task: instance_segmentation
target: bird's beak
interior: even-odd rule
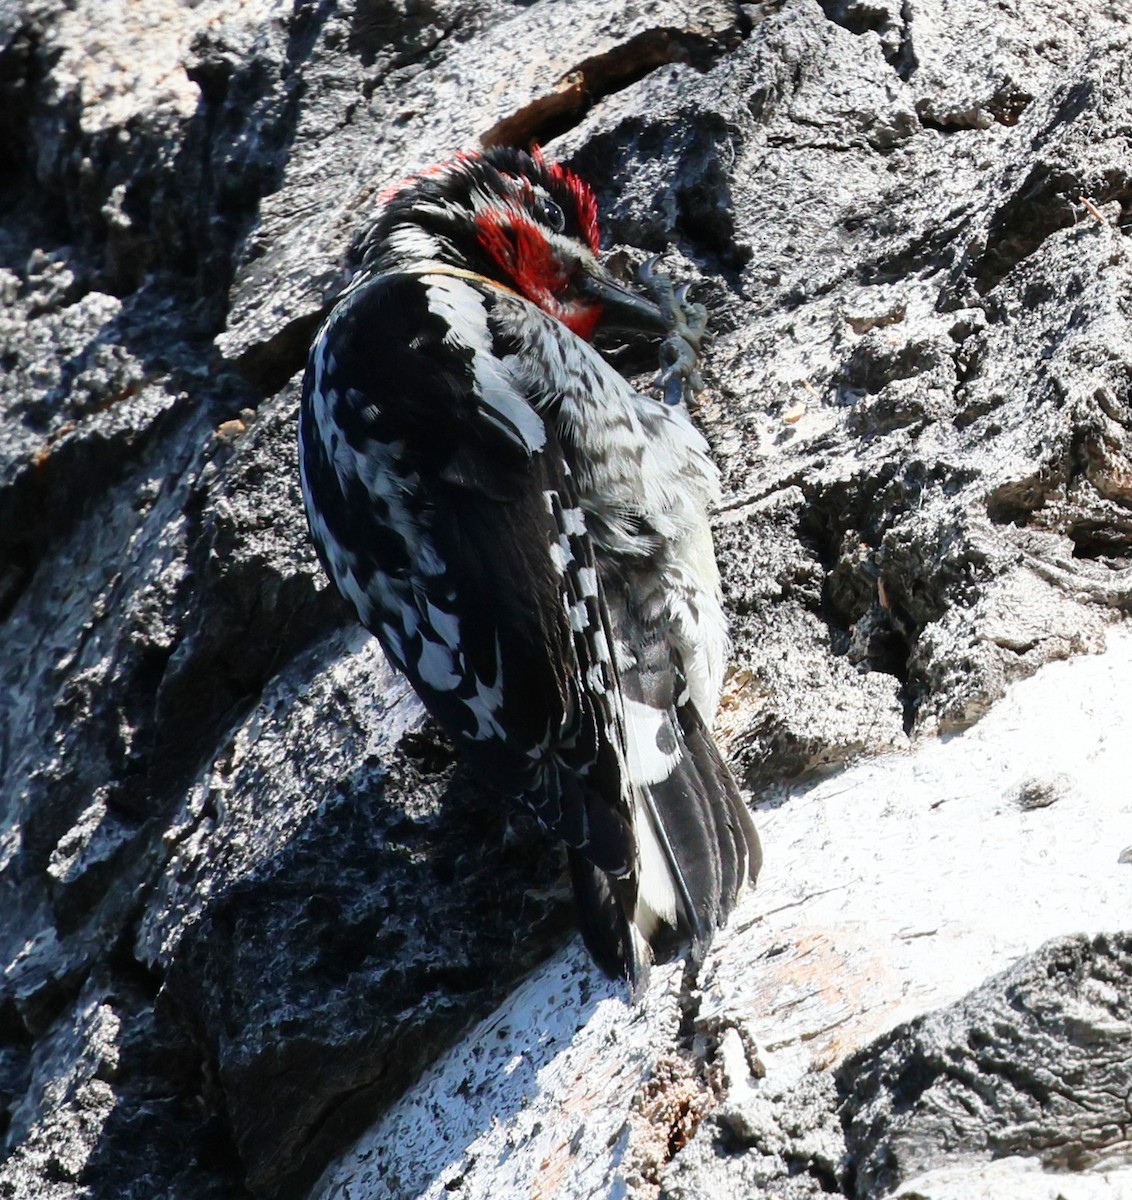
[[[575,286],[580,293],[600,305],[602,310],[598,325],[630,332],[665,334],[669,328],[660,309],[653,301],[631,290],[616,280],[600,266],[583,272]]]

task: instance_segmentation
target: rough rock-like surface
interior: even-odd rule
[[[1128,1185],[1130,801],[1126,638],[1111,631],[1132,604],[1132,19],[1123,0],[782,0],[760,4],[521,0],[17,0],[0,8],[0,911],[0,1197],[186,1199],[312,1195],[320,1173],[355,1197],[504,1193],[507,1179],[548,1195],[715,1196],[758,1186],[774,1196],[1118,1196]],[[294,467],[297,378],[311,332],[362,253],[380,192],[413,169],[469,145],[540,140],[596,183],[615,262],[660,249],[713,313],[701,419],[726,475],[716,532],[736,648],[718,731],[762,818],[767,873],[699,977],[661,970],[647,1005],[631,1011],[564,941],[572,920],[554,847],[474,785],[325,585],[306,539]],[[495,1038],[494,1071],[445,1093],[442,1143],[389,1177],[380,1138],[402,1138],[454,1062]],[[1026,689],[1051,673],[1064,698],[1026,709]],[[364,1176],[351,1140],[369,1125],[377,1166]],[[1091,702],[1069,669],[1102,663]],[[648,354],[610,348],[644,383]],[[969,761],[984,782],[949,789]]]
[[[1132,822],[1125,781],[1132,767],[1132,631],[1121,630],[1105,655],[1051,664],[1020,684],[981,722],[947,741],[923,739],[911,753],[867,759],[828,779],[779,790],[762,830],[780,852],[711,952],[695,985],[673,974],[656,983],[649,1003],[680,1005],[679,1037],[651,1012],[641,1015],[610,998],[597,1008],[560,1002],[563,969],[577,970],[578,948],[553,960],[429,1073],[328,1172],[317,1196],[376,1200],[394,1193],[386,1178],[409,1180],[403,1194],[441,1198],[455,1189],[470,1200],[539,1191],[548,1161],[572,1146],[568,1183],[553,1195],[614,1196],[619,1186],[684,1200],[753,1195],[789,1200],[829,1193],[876,1198],[935,1179],[924,1195],[1028,1197],[1042,1169],[1085,1197],[1113,1178],[1132,1183],[1132,945],[1127,934],[1084,937],[1078,931],[1124,920],[1132,900],[1127,848]],[[618,1066],[624,1082],[597,1094],[571,1068],[580,1056]],[[1005,961],[1018,964],[985,983]]]

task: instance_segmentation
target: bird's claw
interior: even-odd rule
[[[662,389],[665,403],[671,405],[683,402],[695,405],[695,395],[703,389],[703,380],[697,368],[698,360],[698,349],[674,331],[668,335],[661,346],[661,370],[653,382],[653,386]]]
[[[669,276],[655,270],[662,256],[656,254],[641,265],[639,279],[660,309],[668,330],[660,349],[660,371],[652,385],[662,390],[664,402],[669,405],[685,404],[694,407],[696,396],[704,387],[698,366],[707,325],[707,310],[703,305],[688,302],[688,285],[674,286]]]

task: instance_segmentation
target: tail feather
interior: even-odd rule
[[[693,703],[665,707],[625,698],[624,715],[627,785],[633,808],[632,832],[625,823],[629,864],[615,869],[596,852],[600,839],[569,848],[568,854],[581,931],[590,953],[606,975],[625,978],[635,998],[647,988],[650,961],[681,941],[690,941],[693,961],[702,961],[716,929],[725,922],[745,887],[756,880],[761,864],[761,850],[754,824],[736,784]]]
[[[585,944],[598,966],[611,978],[625,977],[634,1000],[647,990],[651,957],[648,943],[632,920],[632,886],[629,877],[620,878],[610,875],[596,866],[580,851],[569,848],[568,857],[580,928]]]
[[[657,830],[657,839],[664,855],[662,865],[679,897],[676,926],[680,932],[691,937],[694,959],[701,959],[722,916],[720,909],[727,887],[725,859],[715,810],[690,757],[683,758],[668,778],[641,787],[640,807]],[[657,883],[641,879],[641,892],[646,893]]]
[[[649,941],[658,945],[664,939],[647,925],[652,894],[675,893],[676,902],[676,933],[691,938],[693,959],[701,960],[716,929],[727,919],[744,887],[756,879],[761,863],[761,850],[753,822],[734,781],[695,707],[689,703],[661,712],[636,702],[627,704],[626,725],[632,778],[638,798],[638,845],[642,847],[651,835],[661,854],[639,853],[640,878],[634,922]],[[657,769],[659,757],[665,757],[668,770],[663,774]],[[638,772],[633,768],[642,763],[653,768]],[[666,879],[655,878],[657,869],[665,871]]]
[[[730,846],[730,853],[723,853],[726,875],[722,895],[729,897],[720,919],[725,919],[745,887],[756,882],[762,863],[761,845],[754,822],[735,781],[709,731],[693,704],[686,704],[677,709],[685,745],[709,796],[717,827],[726,841],[721,844]]]

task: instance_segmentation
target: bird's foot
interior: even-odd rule
[[[661,343],[660,354],[660,371],[652,385],[662,390],[664,402],[669,405],[684,404],[695,407],[697,394],[705,387],[698,369],[707,322],[707,309],[701,304],[688,302],[688,285],[675,286],[667,274],[657,272],[656,268],[661,256],[656,254],[640,267],[639,278],[662,313],[669,331]]]

